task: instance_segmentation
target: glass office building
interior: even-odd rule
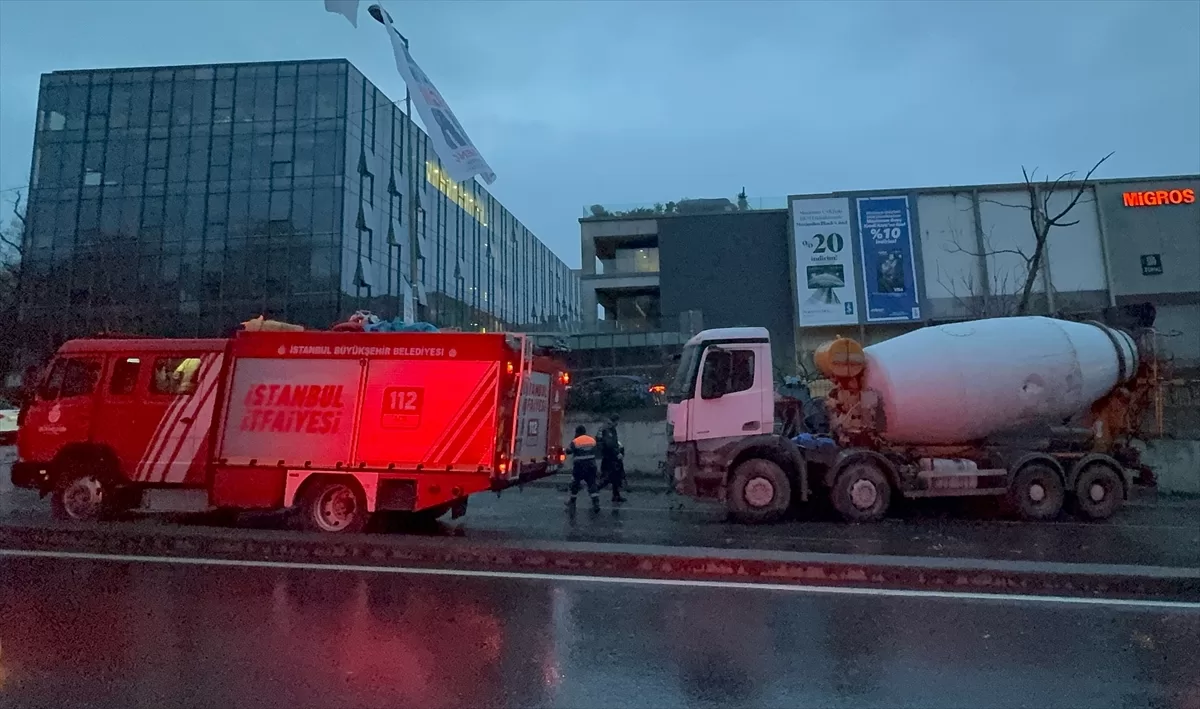
[[[447,181],[423,131],[346,60],[55,72],[42,76],[23,256],[21,320],[32,345],[104,330],[175,336],[219,336],[258,313],[321,329],[361,308],[386,316],[417,317],[447,328],[552,330],[579,317],[578,277],[478,183]]]

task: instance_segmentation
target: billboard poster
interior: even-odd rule
[[[908,196],[860,198],[857,201],[867,318],[867,322],[914,321],[921,319],[917,289]]]
[[[805,327],[858,323],[857,294],[853,270],[853,255],[849,201],[845,198],[812,198],[792,200],[789,205],[796,256],[796,271],[798,302],[798,326]]]

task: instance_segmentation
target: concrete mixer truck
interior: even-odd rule
[[[735,519],[751,523],[775,521],[795,504],[823,494],[846,521],[862,522],[883,519],[895,498],[1001,496],[1021,518],[1039,520],[1055,518],[1065,506],[1086,519],[1106,519],[1120,507],[1132,483],[1129,471],[1141,465],[1127,439],[1136,429],[1154,380],[1148,347],[1128,332],[1097,322],[1077,322],[1041,317],[1010,317],[926,327],[868,347],[842,336],[822,345],[813,356],[816,366],[835,385],[824,401],[829,427],[825,435],[787,431],[778,418],[769,335],[765,328],[748,327],[705,330],[691,338],[682,350],[677,373],[668,391],[668,464],[680,494],[725,504]]]

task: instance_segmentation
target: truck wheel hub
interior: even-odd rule
[[[85,476],[76,479],[69,484],[63,495],[63,506],[70,517],[77,519],[85,519],[94,517],[102,501],[103,491],[99,482],[95,477]]]
[[[748,481],[745,487],[744,496],[746,500],[751,506],[758,507],[763,507],[769,505],[775,497],[775,489],[773,484],[765,478],[758,477]]]
[[[317,522],[320,526],[328,531],[338,531],[350,525],[358,511],[357,499],[351,490],[344,486],[330,487],[322,494],[317,506]]]
[[[1033,502],[1041,502],[1046,498],[1046,491],[1044,486],[1039,483],[1035,483],[1029,486],[1028,495]]]
[[[1090,486],[1089,495],[1093,502],[1100,502],[1106,498],[1106,492],[1104,486],[1099,483],[1095,483]]]
[[[867,480],[858,480],[850,487],[850,498],[855,507],[859,509],[868,509],[875,505],[878,498],[878,492],[874,484]]]

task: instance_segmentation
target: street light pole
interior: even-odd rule
[[[404,137],[405,163],[408,170],[408,202],[405,206],[410,244],[410,285],[411,291],[407,296],[412,299],[413,306],[412,311],[414,320],[419,318],[418,310],[420,305],[418,296],[420,271],[418,260],[418,234],[416,220],[418,206],[417,201],[418,178],[417,169],[414,163],[415,153],[413,145],[414,125],[412,118],[411,89],[406,81],[405,106],[405,133]],[[409,45],[408,39],[391,25],[391,17],[377,4],[373,4],[368,7],[368,13],[377,21],[392,30],[398,36],[407,52]]]

